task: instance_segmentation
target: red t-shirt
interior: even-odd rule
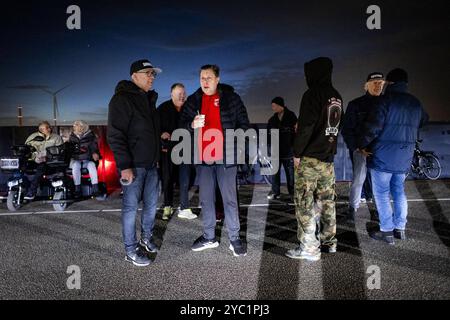
[[[210,96],[204,94],[202,98],[201,114],[205,115],[205,126],[199,129],[198,143],[199,153],[199,160],[210,163],[217,161],[223,160],[223,132],[220,114],[220,98],[218,94]],[[208,132],[209,129],[215,129],[220,131],[220,135],[215,134],[211,131]]]

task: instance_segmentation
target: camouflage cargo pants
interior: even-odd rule
[[[302,156],[299,168],[295,168],[295,209],[298,226],[297,235],[302,249],[311,253],[316,253],[320,252],[320,245],[325,246],[335,247],[337,243],[335,236],[336,232],[335,190],[335,181],[334,164],[322,162],[316,159]]]

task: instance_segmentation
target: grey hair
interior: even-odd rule
[[[89,130],[89,126],[85,121],[81,120],[77,120],[75,121],[74,121],[73,125],[77,125],[81,126],[82,130],[82,132],[83,134],[87,132]]]

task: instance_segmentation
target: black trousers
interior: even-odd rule
[[[162,189],[164,196],[164,206],[173,206],[174,190],[174,184],[178,179],[178,166],[173,164],[170,157],[171,153],[169,152],[161,152],[161,160],[160,165],[161,173]]]

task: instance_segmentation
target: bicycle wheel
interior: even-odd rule
[[[435,155],[429,154],[427,154],[419,159],[419,164],[421,168],[423,173],[427,178],[431,180],[435,180],[439,178],[441,174],[441,165],[438,159]]]

